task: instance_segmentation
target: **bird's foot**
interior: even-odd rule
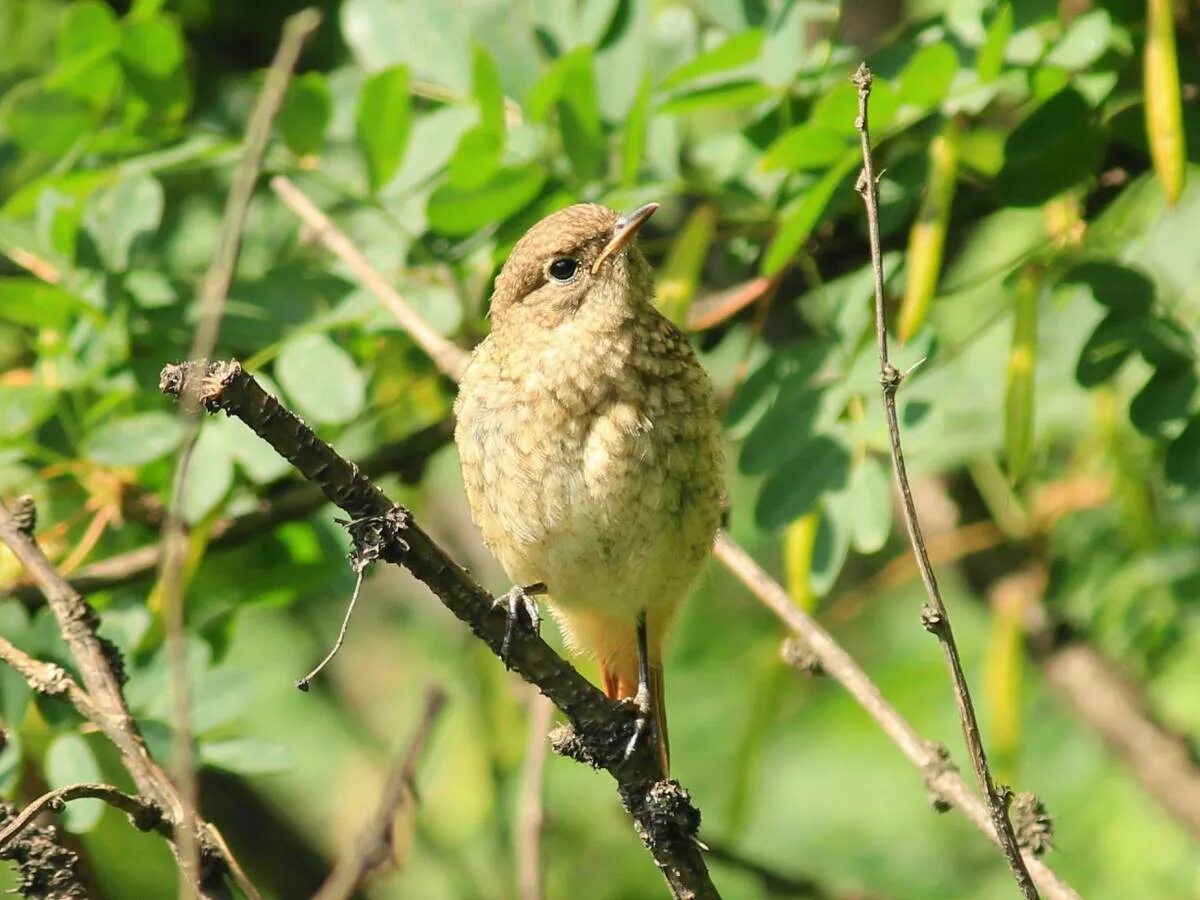
[[[546,592],[545,583],[538,582],[530,585],[515,585],[506,593],[496,598],[493,605],[504,609],[506,614],[506,626],[500,656],[506,669],[510,668],[510,653],[512,638],[523,614],[529,628],[535,633],[540,633],[540,615],[535,597]]]
[[[658,740],[648,684],[640,683],[635,696],[621,701],[633,706],[636,712],[633,732],[627,744],[623,758],[627,761],[634,755],[640,741],[647,739],[654,741]]]

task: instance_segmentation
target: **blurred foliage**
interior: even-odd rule
[[[899,395],[909,466],[944,488],[922,494],[929,529],[954,545],[955,525],[984,521],[1048,572],[1045,606],[1136,675],[1173,726],[1200,735],[1200,548],[1200,253],[1200,14],[1189,4],[1112,2],[916,0],[899,16],[891,4],[790,0],[327,0],[326,22],[285,102],[267,164],[307,190],[437,329],[468,344],[483,334],[491,277],[525,227],[569,201],[664,204],[641,241],[658,270],[663,311],[692,326],[724,405],[731,449],[732,528],[850,647],[922,732],[958,747],[956,719],[936,647],[916,626],[916,586],[882,589],[868,579],[907,548],[892,520],[862,209],[852,186],[859,168],[851,69],[865,55],[877,77],[872,100],[889,292],[899,324],[898,365],[916,368]],[[33,493],[41,511],[43,546],[65,571],[154,541],[182,428],[155,388],[159,367],[187,353],[198,281],[209,262],[242,128],[289,3],[222,0],[0,0],[0,494]],[[226,548],[206,547],[219,521],[253,511],[287,483],[288,467],[247,430],[225,419],[205,421],[185,505],[192,529],[189,610],[192,723],[215,817],[268,895],[301,897],[358,827],[427,679],[442,680],[455,698],[421,776],[423,806],[401,839],[402,873],[378,883],[378,896],[512,897],[512,821],[524,748],[523,691],[419,588],[380,572],[346,650],[312,696],[290,690],[332,636],[350,585],[345,539],[327,510]],[[684,615],[668,667],[678,773],[705,811],[705,839],[839,888],[888,896],[1005,897],[1013,890],[998,855],[961,819],[930,814],[919,778],[835,685],[799,682],[776,660],[780,627],[717,571]],[[449,414],[453,393],[385,311],[312,241],[264,184],[254,201],[218,352],[240,357],[343,452],[357,459]],[[988,610],[989,588],[1011,559],[942,568],[973,679],[987,674],[984,716],[1010,778],[1046,799],[1060,837],[1054,865],[1088,897],[1185,897],[1200,885],[1195,846],[1019,661],[1012,610]],[[550,897],[659,896],[662,887],[603,778],[565,761],[548,762],[547,884]],[[124,784],[114,754],[63,705],[35,698],[12,672],[0,670],[0,710],[10,743],[0,757],[0,788],[18,798],[96,775]],[[105,631],[127,654],[130,704],[160,759],[172,737],[158,593],[144,581],[92,593]],[[165,850],[93,802],[71,804],[62,821],[84,847],[99,894],[168,897],[175,882]],[[504,584],[467,522],[452,452],[438,454],[418,485],[386,484],[494,588]],[[0,632],[33,654],[70,666],[48,612],[2,603]],[[769,896],[753,875],[717,864],[726,897]],[[14,560],[1,555],[0,584],[19,578]]]

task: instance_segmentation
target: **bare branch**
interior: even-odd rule
[[[941,642],[950,672],[965,739],[977,781],[983,794],[1002,849],[1025,900],[1037,900],[1038,892],[1023,860],[1007,809],[1007,800],[996,787],[990,771],[979,727],[948,614],[926,549],[910,487],[902,450],[895,396],[903,376],[889,361],[878,215],[877,177],[871,151],[868,114],[872,75],[865,64],[861,64],[852,79],[858,90],[858,115],[855,124],[860,134],[864,164],[857,186],[865,203],[875,286],[875,317],[884,407],[890,439],[893,468],[902,503],[902,513],[930,602],[922,612],[922,622]]]
[[[548,746],[548,735],[553,715],[553,705],[543,696],[536,694],[530,696],[528,734],[514,834],[516,844],[518,896],[523,900],[543,900],[542,837],[545,816],[543,792],[544,772]]]
[[[882,695],[878,688],[852,658],[819,623],[795,604],[784,589],[723,531],[717,538],[715,554],[746,586],[761,601],[797,634],[802,637],[808,649],[828,675],[836,680],[847,690],[905,755],[922,773],[935,802],[959,809],[982,833],[999,846],[995,828],[987,809],[954,768],[943,748],[922,738]],[[1023,859],[1038,887],[1052,900],[1079,900],[1078,894],[1049,867],[1030,852],[1026,852]]]
[[[55,666],[34,660],[6,641],[0,647],[0,657],[19,671],[36,690],[65,697],[114,744],[143,801],[162,810],[165,821],[175,826],[181,821],[183,805],[175,786],[150,755],[122,696],[123,664],[114,646],[96,634],[98,618],[91,607],[54,568],[23,524],[0,503],[0,541],[7,545],[45,596],[82,679],[82,688]],[[224,896],[226,892],[221,877],[227,871],[235,873],[241,870],[208,837],[205,825],[205,839],[199,841],[201,853],[199,869],[193,868],[193,887],[206,896]],[[248,881],[236,880],[247,897],[256,898],[257,893]],[[185,864],[177,841],[170,843],[181,865]]]
[[[110,785],[101,783],[79,783],[49,791],[27,805],[17,816],[6,823],[0,834],[0,849],[4,848],[44,810],[61,811],[67,802],[86,798],[98,799],[127,813],[132,823],[141,831],[157,830],[169,839],[173,836],[170,824],[164,819],[162,808],[139,797],[127,794]]]
[[[378,271],[370,263],[347,236],[302,192],[289,179],[277,175],[271,182],[272,188],[289,208],[312,229],[317,240],[340,259],[357,279],[373,293],[393,314],[405,330],[443,373],[457,382],[461,376],[469,359],[469,354],[445,338],[425,322]],[[203,357],[193,353],[192,359]]]
[[[329,878],[315,895],[314,900],[349,900],[371,874],[390,859],[393,844],[392,831],[394,820],[415,798],[415,774],[437,719],[446,703],[446,694],[436,685],[427,689],[423,712],[403,754],[395,762],[380,797],[376,811],[360,835],[353,850],[340,858]]]
[[[216,346],[225,303],[242,242],[246,220],[274,120],[282,106],[288,83],[306,41],[320,25],[321,15],[311,7],[293,15],[285,23],[282,37],[251,114],[240,160],[235,168],[213,259],[200,288],[197,322],[191,347],[192,358],[209,358]],[[181,411],[186,430],[178,451],[170,503],[163,533],[159,584],[164,612],[165,635],[171,680],[175,734],[172,762],[182,804],[181,815],[176,821],[185,871],[198,865],[192,817],[197,806],[195,768],[189,722],[184,598],[185,562],[188,550],[187,525],[182,510],[191,459],[199,432],[198,413],[185,407]]]
[[[413,521],[407,509],[393,503],[353,465],[321,440],[296,416],[272,397],[236,362],[192,363],[164,367],[160,383],[162,391],[213,411],[222,410],[241,419],[348,515],[357,551],[404,567],[423,583],[500,658],[505,640],[507,616],[484,589]],[[561,752],[610,772],[617,781],[620,795],[643,840],[677,897],[717,898],[696,839],[700,815],[679,783],[660,780],[656,751],[650,742],[638,742],[633,754],[626,752],[636,724],[636,712],[631,705],[613,703],[533,632],[521,628],[513,634],[506,661],[512,669],[543,692],[565,713],[573,729],[556,743]]]

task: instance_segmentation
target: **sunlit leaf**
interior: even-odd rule
[[[356,127],[357,139],[366,164],[369,184],[372,190],[377,190],[395,174],[405,154],[407,148],[410,126],[409,72],[405,66],[394,66],[370,76],[364,85],[357,110]]]

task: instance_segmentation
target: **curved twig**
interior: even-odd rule
[[[163,816],[162,808],[140,797],[124,793],[112,785],[101,783],[77,783],[47,792],[30,803],[0,831],[0,850],[4,847],[31,823],[39,813],[46,809],[60,811],[66,803],[80,799],[98,799],[127,813],[135,826],[142,831],[155,830],[169,838],[173,837],[171,825]]]

